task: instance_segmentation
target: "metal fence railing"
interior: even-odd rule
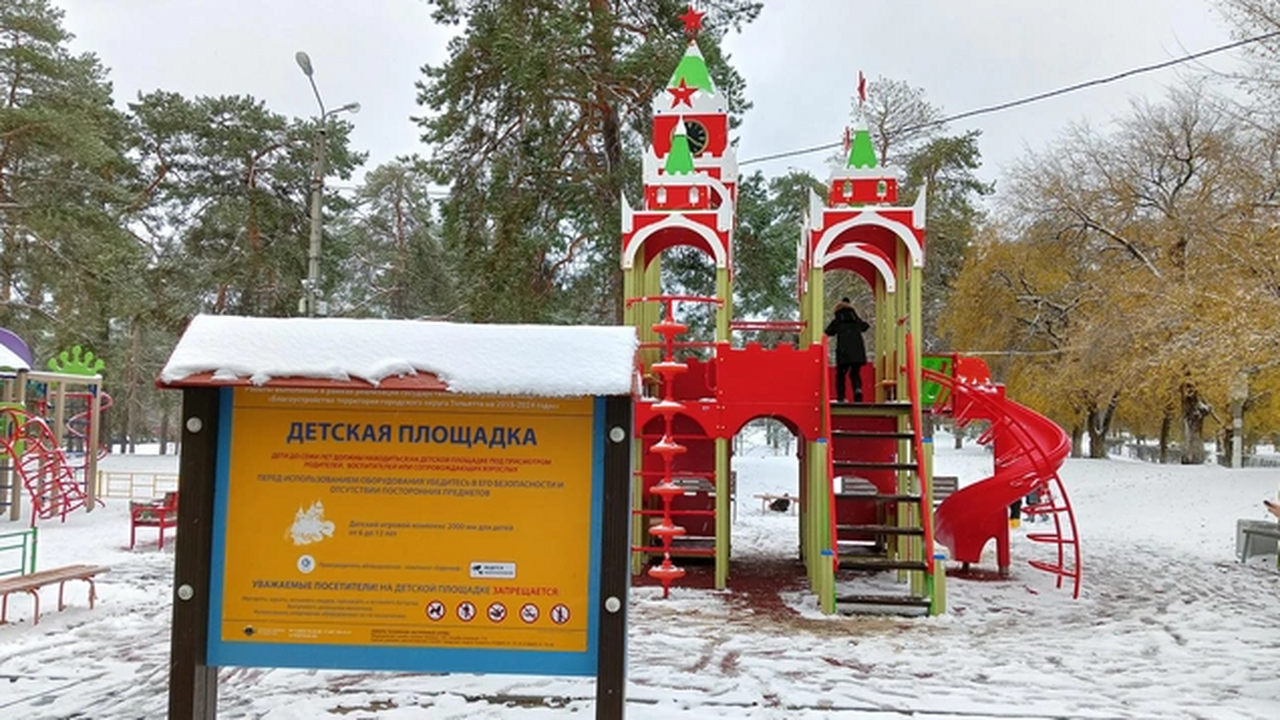
[[[97,497],[135,500],[142,499],[156,499],[164,497],[165,493],[178,491],[178,475],[164,473],[99,471],[97,475]]]
[[[37,529],[33,527],[25,530],[0,532],[0,577],[25,575],[34,572],[36,567]]]

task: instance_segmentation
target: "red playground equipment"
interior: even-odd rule
[[[14,407],[0,407],[0,458],[4,458],[10,470],[21,482],[31,506],[31,526],[35,525],[37,519],[49,519],[57,517],[64,522],[69,513],[79,509],[87,509],[92,500],[86,495],[85,485],[76,475],[75,468],[69,463],[54,434],[44,420]]]
[[[622,199],[622,251],[627,319],[642,339],[637,368],[645,386],[636,406],[633,496],[633,573],[646,572],[668,589],[686,576],[679,560],[700,557],[713,562],[716,588],[732,586],[730,559],[731,440],[749,421],[767,417],[781,422],[798,438],[800,552],[810,587],[824,612],[893,611],[944,613],[946,562],[977,563],[988,540],[995,539],[1000,573],[1011,572],[1008,505],[1037,490],[1041,500],[1027,511],[1053,519],[1049,530],[1027,536],[1056,548],[1056,555],[1030,563],[1079,589],[1080,563],[1074,516],[1057,471],[1070,448],[1065,433],[1051,421],[1008,399],[980,360],[952,355],[923,358],[913,337],[921,325],[921,290],[925,260],[925,192],[913,206],[899,206],[897,172],[880,165],[865,126],[846,134],[846,162],[832,174],[826,200],[811,193],[798,246],[798,320],[733,320],[733,240],[738,169],[728,134],[728,106],[711,79],[694,39],[664,89],[652,101],[652,144],[645,156],[643,206],[635,210]],[[870,362],[861,369],[865,402],[835,402],[824,321],[833,302],[823,290],[830,272],[849,272],[865,281],[875,302]],[[930,417],[950,414],[959,427],[976,420],[991,423],[980,441],[994,444],[995,472],[991,478],[962,487],[934,509]],[[662,252],[678,246],[697,248],[714,263],[716,294],[710,298],[662,292]],[[714,339],[696,339],[681,311],[693,307],[690,317],[714,315]],[[746,333],[779,334],[789,340],[770,347],[744,340]],[[898,592],[884,592],[884,572],[891,570]]]
[[[64,519],[68,513],[78,509],[89,511],[102,504],[95,499],[97,462],[107,450],[100,442],[102,411],[112,405],[111,397],[102,391],[102,360],[76,346],[49,361],[50,372],[32,370],[30,350],[18,336],[0,327],[0,517],[7,516],[10,521],[19,521],[24,504],[32,507],[31,523],[56,516]]]

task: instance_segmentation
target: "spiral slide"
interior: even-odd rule
[[[1030,409],[1004,397],[1002,386],[970,383],[938,377],[933,379],[951,385],[953,416],[960,427],[974,420],[987,420],[991,425],[978,442],[993,445],[995,470],[993,476],[959,489],[938,507],[935,516],[935,539],[951,550],[951,559],[965,563],[979,563],[985,544],[993,538],[997,543],[997,561],[1002,575],[1010,568],[1009,505],[1038,489],[1041,502],[1025,508],[1030,515],[1046,515],[1051,521],[1051,531],[1028,533],[1029,540],[1056,545],[1056,560],[1030,560],[1031,566],[1057,575],[1059,588],[1067,577],[1074,580],[1074,594],[1079,596],[1080,560],[1074,515],[1057,471],[1070,451],[1070,439],[1056,423]]]

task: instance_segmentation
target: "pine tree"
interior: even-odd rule
[[[457,309],[456,274],[440,242],[438,226],[432,214],[429,180],[415,157],[384,164],[369,172],[354,197],[359,209],[353,216],[350,231],[342,234],[348,238],[343,280],[346,287],[344,304],[350,307],[353,314],[390,318],[451,317]]]
[[[426,68],[418,90],[424,141],[433,146],[429,166],[435,179],[451,189],[441,209],[444,244],[458,264],[466,318],[483,321],[615,322],[621,314],[618,226],[622,190],[638,191],[640,150],[646,145],[650,103],[685,47],[679,18],[684,5],[670,0],[633,4],[591,0],[552,3],[539,0],[449,2],[434,1],[436,21],[465,25],[462,34],[450,43],[450,57],[442,66]],[[702,4],[709,22],[699,40],[716,83],[738,112],[746,110],[741,81],[719,52],[718,39],[728,29],[755,18],[761,6],[748,0],[718,0]]]
[[[105,71],[93,54],[72,55],[67,48],[71,36],[62,26],[63,13],[45,0],[8,0],[0,6],[0,324],[24,336],[41,358],[74,342],[97,345],[100,353],[109,336],[110,301],[128,285],[142,254],[121,226],[118,215],[129,201],[124,182],[131,171],[123,153],[126,124],[112,105]]]
[[[135,150],[147,186],[137,214],[155,271],[183,290],[171,301],[188,315],[198,312],[285,316],[296,314],[306,270],[309,227],[310,172],[315,134],[314,121],[287,118],[269,110],[263,102],[245,96],[185,98],[174,93],[158,91],[144,95],[130,105],[136,124]],[[349,123],[332,119],[327,134],[328,166],[333,174],[347,179],[363,156],[348,148]],[[322,266],[323,295],[329,296],[338,282],[338,262],[344,254],[325,239]],[[332,215],[348,211],[349,203],[331,187],[325,195],[325,210]]]

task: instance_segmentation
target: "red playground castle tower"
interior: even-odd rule
[[[779,321],[733,321],[733,254],[738,168],[728,136],[730,107],[717,89],[693,38],[666,86],[652,101],[652,141],[645,156],[643,206],[637,210],[622,198],[622,249],[627,319],[642,339],[639,366],[645,389],[637,404],[633,496],[633,571],[647,573],[668,588],[685,575],[681,562],[714,562],[714,586],[732,587],[730,502],[735,493],[730,440],[751,420],[768,417],[784,424],[799,439],[799,546],[809,585],[822,610],[944,612],[945,557],[966,564],[978,562],[987,540],[996,539],[1000,570],[1009,572],[1007,506],[1035,489],[1042,500],[1029,511],[1052,518],[1052,528],[1032,538],[1057,545],[1057,561],[1031,564],[1080,582],[1073,516],[1056,471],[1069,447],[1060,427],[1005,398],[980,360],[949,355],[924,358],[914,337],[921,324],[921,292],[925,262],[925,190],[910,207],[898,205],[899,178],[879,163],[865,126],[846,133],[845,161],[830,175],[827,200],[811,195],[797,249],[799,287],[797,317]],[[875,303],[870,362],[862,368],[863,402],[835,402],[824,320],[832,303],[823,290],[827,272],[849,272],[866,282]],[[985,440],[996,444],[996,471],[993,477],[961,487],[934,483],[928,415],[953,412],[959,425],[977,419],[992,423]],[[715,274],[715,295],[706,297],[663,293],[661,267],[664,252],[682,245],[706,254]],[[699,306],[714,316],[713,337],[698,339],[680,314]],[[743,340],[747,333],[783,333],[790,341],[768,346]],[[690,9],[684,20],[694,36],[701,16]],[[879,592],[865,591],[870,579]]]

